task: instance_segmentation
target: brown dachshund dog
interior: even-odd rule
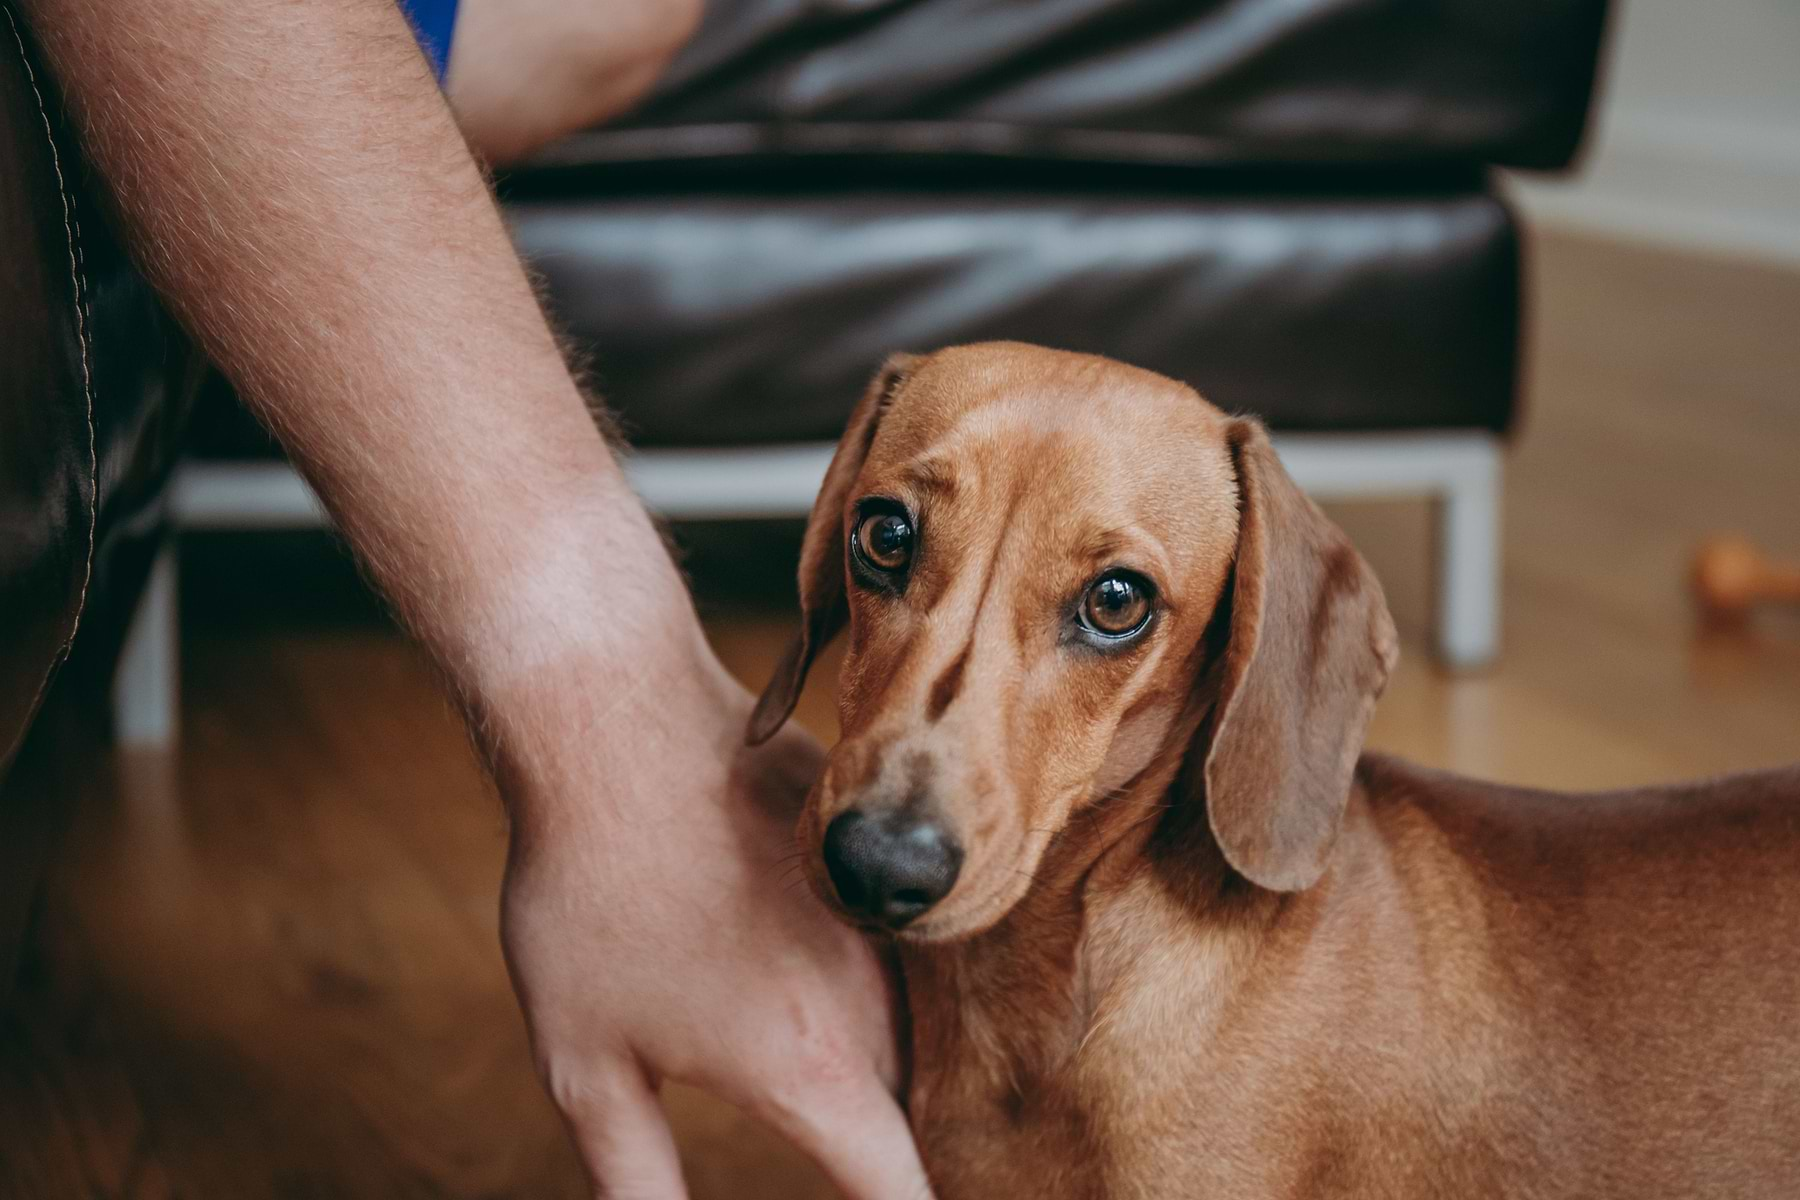
[[[855,411],[806,533],[800,570],[804,631],[759,704],[749,736],[764,739],[787,718],[813,655],[847,621],[851,639],[839,690],[842,732],[798,828],[815,887],[851,921],[896,933],[912,1020],[911,1118],[940,1200],[1337,1196],[1800,1197],[1800,770],[1628,794],[1564,796],[1482,784],[1359,752],[1369,716],[1396,659],[1396,638],[1380,587],[1362,558],[1287,477],[1257,422],[1226,417],[1181,383],[1095,357],[994,343],[890,360]]]

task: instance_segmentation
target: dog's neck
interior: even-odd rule
[[[1191,726],[1172,742],[1180,750],[1160,756],[1127,787],[1079,811],[1048,848],[1022,901],[992,928],[963,942],[945,946],[902,944],[900,951],[912,1017],[913,1115],[916,1121],[941,1100],[947,1108],[987,1099],[1021,1121],[1025,1105],[1057,1104],[1059,1082],[1091,1033],[1105,981],[1093,979],[1086,968],[1098,908],[1135,879],[1151,883],[1185,922],[1235,917],[1259,897],[1227,866],[1208,828],[1203,805],[1181,777]]]

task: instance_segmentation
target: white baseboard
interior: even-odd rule
[[[1639,113],[1616,116],[1602,132],[1600,146],[1575,179],[1563,181],[1518,174],[1511,177],[1512,190],[1527,220],[1548,228],[1561,228],[1790,265],[1800,265],[1800,130],[1700,120],[1688,117]]]

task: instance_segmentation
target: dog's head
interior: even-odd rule
[[[757,704],[750,740],[767,739],[790,714],[812,658],[847,620],[851,636],[838,693],[842,735],[800,818],[810,877],[822,895],[854,919],[936,942],[988,929],[1025,895],[1048,846],[1079,814],[1192,757],[1178,804],[1201,804],[1225,861],[1253,884],[1282,891],[1307,887],[1324,871],[1369,715],[1394,661],[1396,638],[1379,586],[1358,553],[1286,476],[1260,424],[1226,417],[1181,383],[1104,359],[1015,344],[979,344],[889,360],[855,409],[813,512],[800,559],[803,630]]]

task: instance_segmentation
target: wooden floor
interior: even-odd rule
[[[417,657],[378,625],[197,620],[186,642],[186,738],[178,758],[94,759],[86,796],[48,889],[19,997],[0,1020],[0,1197],[561,1197],[581,1194],[579,1173],[533,1080],[496,945],[495,895],[503,845],[499,813]],[[1740,529],[1793,558],[1800,545],[1800,275],[1585,242],[1541,239],[1533,244],[1530,411],[1508,473],[1505,659],[1484,677],[1447,680],[1425,662],[1425,515],[1417,505],[1336,510],[1386,580],[1410,655],[1376,716],[1373,743],[1426,761],[1508,780],[1591,789],[1800,759],[1800,616],[1774,613],[1737,635],[1697,633],[1683,591],[1684,560],[1698,535]],[[697,1199],[826,1196],[803,1166],[728,1110],[685,1093],[672,1098]],[[724,610],[710,623],[723,654],[749,683],[760,684],[789,628],[786,616]],[[829,668],[816,677],[802,714],[827,735]]]

